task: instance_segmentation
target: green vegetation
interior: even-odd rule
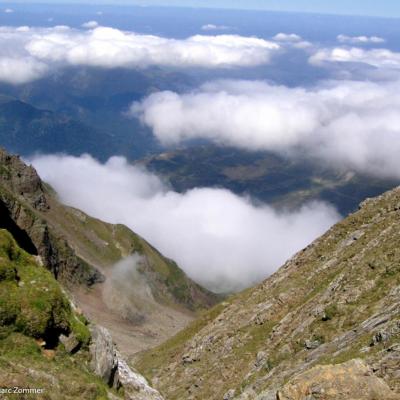
[[[108,389],[106,384],[89,372],[87,368],[88,360],[88,353],[82,351],[72,356],[60,349],[54,353],[41,351],[35,340],[20,333],[15,332],[0,340],[0,387],[12,387],[16,386],[30,388],[39,388],[45,391],[40,395],[29,395],[33,398],[39,398],[45,400],[73,400],[77,399],[98,400],[108,400],[107,393]],[[13,395],[12,399],[25,400],[27,395]]]
[[[96,265],[106,270],[122,259],[134,253],[144,256],[145,260],[139,271],[146,277],[152,290],[153,296],[161,303],[173,306],[181,306],[192,311],[206,308],[216,303],[219,298],[193,282],[184,273],[173,261],[165,257],[142,238],[122,224],[113,225],[92,217],[79,210],[61,205],[49,196],[52,208],[44,215],[49,224],[64,236],[80,256],[81,268],[85,266]]]
[[[204,327],[220,314],[224,307],[224,304],[219,304],[209,309],[211,310],[204,311],[187,327],[170,339],[150,351],[143,353],[137,366],[143,374],[150,378],[152,374],[153,367],[156,361],[157,366],[162,366],[175,356],[177,355],[181,346],[200,331]]]
[[[86,326],[76,318],[72,311],[68,300],[63,293],[59,285],[55,280],[50,272],[36,263],[32,256],[20,249],[10,234],[4,230],[0,230],[0,322],[3,328],[8,328],[34,338],[51,338],[61,333],[67,334],[73,332],[83,339],[88,340]]]
[[[73,311],[68,300],[59,285],[50,272],[36,263],[34,258],[18,247],[12,236],[6,230],[0,229],[0,387],[13,387],[44,388],[44,394],[40,398],[54,400],[83,398],[93,400],[107,400],[107,385],[88,370],[89,354],[86,347],[90,339],[90,333],[86,325],[86,319]],[[61,333],[74,335],[81,344],[81,349],[73,355],[67,353],[62,345],[58,343],[58,338]],[[26,397],[15,395],[14,399],[23,399]]]
[[[329,304],[325,309],[322,318],[323,321],[329,321],[331,320],[339,314],[338,306],[335,304]]]

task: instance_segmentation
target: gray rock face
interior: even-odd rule
[[[104,280],[104,276],[95,268],[76,255],[76,253],[63,236],[56,232],[47,219],[50,208],[49,196],[42,181],[33,167],[27,165],[17,156],[10,155],[0,148],[0,209],[3,214],[3,222],[7,219],[8,225],[12,224],[24,237],[26,242],[29,237],[29,243],[19,243],[29,253],[41,256],[43,263],[54,275],[58,279],[69,285],[73,283],[83,283],[90,285]],[[15,236],[15,232],[10,227],[6,226]]]
[[[107,382],[110,387],[118,388],[123,386],[126,400],[164,400],[158,391],[152,388],[144,377],[129,367],[116,348],[113,342],[110,334],[106,328],[100,326],[92,325],[90,329],[92,336],[92,340],[89,347],[91,356],[91,361],[90,366],[93,372]]]
[[[118,360],[115,347],[111,336],[106,328],[99,326],[92,325],[90,328],[92,339],[91,343],[89,347],[91,356],[91,362],[90,366],[93,372],[105,381],[111,386],[114,384],[114,380],[118,365]]]
[[[255,366],[258,368],[264,365],[267,360],[267,353],[263,351],[259,351],[257,354],[256,359]]]
[[[117,351],[118,369],[117,367],[118,372],[117,376],[118,382],[125,390],[125,396],[127,400],[163,400],[163,398],[158,391],[151,387],[149,385],[146,379],[141,375],[131,369],[123,359]]]
[[[79,349],[80,343],[76,337],[72,332],[69,336],[64,336],[66,335],[61,334],[59,338],[60,342],[64,345],[66,351],[70,353],[72,353]]]
[[[235,393],[235,389],[231,389],[225,393],[223,397],[223,400],[230,400],[234,399]]]
[[[295,376],[328,363],[334,365],[346,360],[362,358],[371,368],[373,375],[366,379],[350,366],[327,369],[325,373],[354,370],[355,380],[345,377],[340,389],[331,379],[332,390],[344,391],[347,384],[352,393],[357,394],[357,375],[366,387],[383,388],[374,399],[400,398],[400,284],[400,187],[364,204],[361,209],[336,225],[288,261],[275,273],[258,286],[230,298],[227,305],[222,305],[206,315],[195,330],[193,326],[182,334],[166,355],[159,355],[150,350],[145,359],[138,360],[137,365],[145,371],[168,399],[188,399],[195,377],[204,377],[195,392],[195,399],[221,400],[230,389],[236,389],[236,400],[273,400],[278,389],[290,399],[310,399],[308,395],[325,399],[322,390],[329,390],[316,375],[315,384],[306,388],[310,393],[302,397],[282,390],[283,386]],[[359,398],[345,395],[335,397],[341,400]],[[381,385],[373,378],[382,379]],[[266,363],[261,362],[266,354]]]
[[[304,344],[305,348],[309,350],[315,349],[319,347],[320,346],[320,342],[317,340],[306,340]]]
[[[0,176],[0,181],[7,182],[7,186],[12,190],[12,192],[22,196],[30,202],[34,208],[42,211],[49,208],[46,197],[45,197],[41,180],[33,167],[25,165],[18,156],[14,156],[7,153],[7,152],[0,148],[0,164],[2,167],[2,173]]]
[[[328,400],[348,399],[357,400],[373,400],[380,399],[391,400],[399,399],[399,396],[392,392],[385,381],[375,376],[367,365],[361,359],[354,359],[342,364],[334,365],[317,366],[295,377],[286,384],[277,394],[277,400],[315,400],[319,399]]]

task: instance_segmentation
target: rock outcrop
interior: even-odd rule
[[[90,347],[91,360],[90,367],[95,374],[100,377],[111,387],[117,388],[123,387],[126,400],[164,400],[159,392],[152,388],[144,377],[129,367],[117,349],[108,330],[100,326],[92,325],[90,330],[92,335]]]
[[[322,399],[352,399],[351,395],[341,396],[328,376],[339,376],[342,371],[351,371],[343,382],[342,393],[352,393],[364,386],[370,395],[354,398],[400,399],[400,187],[375,198],[365,201],[358,211],[333,227],[321,237],[290,259],[274,274],[261,284],[232,297],[208,312],[200,319],[166,343],[142,355],[135,365],[167,399],[196,399],[275,400],[278,392],[282,398],[315,399],[318,393],[303,395],[310,388],[301,383],[312,377],[318,384],[318,390],[335,393],[334,397],[318,397]]]
[[[336,400],[340,399],[355,400],[376,400],[380,399],[391,400],[398,400],[399,396],[392,391],[384,380],[375,376],[371,368],[364,362],[358,359],[354,359],[342,364],[317,366],[291,379],[277,394],[277,400]]]
[[[118,365],[118,360],[115,347],[111,336],[107,329],[103,327],[95,325],[90,326],[91,338],[91,343],[89,347],[91,358],[90,366],[92,371],[98,376],[102,378],[105,382],[111,386],[115,385],[115,377]]]
[[[18,156],[10,155],[0,148],[0,209],[2,213],[0,221],[0,227],[9,230],[24,249],[31,253],[40,255],[45,266],[52,271],[55,277],[69,286],[78,283],[84,283],[88,285],[103,281],[104,277],[96,268],[77,256],[63,236],[58,233],[46,220],[45,216],[50,207],[49,199],[44,186],[34,168],[25,164]]]

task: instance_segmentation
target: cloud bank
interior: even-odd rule
[[[266,150],[289,154],[295,157],[299,153],[323,162],[385,177],[400,178],[400,81],[382,84],[349,81],[327,82],[311,88],[292,88],[274,85],[259,81],[217,81],[203,85],[197,91],[181,94],[168,91],[157,92],[131,106],[130,115],[137,117],[146,125],[152,129],[156,137],[164,144],[169,145],[192,139],[208,139],[218,144],[235,146],[251,150]]]
[[[282,45],[287,47],[291,47],[299,49],[306,49],[311,47],[312,45],[310,42],[306,41],[300,36],[296,34],[292,33],[289,34],[285,33],[277,33],[272,39],[276,42],[280,43]]]
[[[0,80],[13,84],[22,83],[39,78],[48,70],[69,65],[76,66],[87,66],[103,68],[145,68],[151,66],[182,68],[218,68],[251,67],[269,63],[273,54],[280,50],[279,44],[259,38],[234,35],[197,35],[181,40],[141,34],[105,27],[98,26],[96,21],[90,21],[83,24],[84,30],[73,29],[66,26],[57,26],[52,28],[8,27],[0,27],[0,64],[12,66],[11,59],[16,66],[18,78],[14,77],[14,68],[3,68]]]
[[[94,20],[90,20],[92,21],[88,21],[82,24],[82,27],[85,28],[89,29],[93,29],[99,26],[98,22]]]
[[[312,203],[294,212],[278,212],[266,204],[254,205],[249,198],[240,197],[226,190],[206,188],[191,190],[183,194],[176,193],[164,185],[160,179],[140,168],[129,165],[124,158],[114,157],[104,164],[99,163],[89,156],[76,157],[64,156],[40,156],[32,160],[40,175],[55,188],[65,203],[79,208],[94,216],[112,223],[123,223],[143,236],[166,255],[176,260],[179,264],[193,279],[214,290],[221,291],[241,289],[263,279],[279,267],[288,257],[308,244],[338,220],[339,216],[333,208],[323,203]]]
[[[220,30],[224,30],[231,29],[227,26],[223,25],[207,24],[206,24],[201,26],[201,30],[208,31]]]
[[[376,36],[369,36],[371,37],[365,36],[349,36],[341,34],[337,36],[337,40],[341,43],[358,44],[377,44],[384,43],[386,39]]]
[[[282,33],[278,33],[272,38],[276,41],[289,42],[297,42],[302,40],[301,36],[292,33],[290,34]]]
[[[27,83],[34,80],[38,79],[42,77],[47,73],[48,69],[47,65],[31,57],[24,57],[20,58],[12,57],[0,57],[0,81],[10,83],[15,85]]]
[[[357,63],[364,64],[371,67],[386,69],[400,69],[400,53],[385,49],[373,49],[367,50],[356,47],[349,48],[337,47],[338,48],[324,49],[317,50],[309,59],[310,63],[317,66],[322,66],[328,63]]]

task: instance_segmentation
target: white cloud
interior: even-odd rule
[[[166,91],[154,93],[142,101],[133,104],[130,113],[152,129],[157,138],[164,144],[172,144],[187,140],[201,138],[210,140],[219,144],[235,146],[252,150],[270,150],[295,156],[300,153],[324,162],[386,177],[400,178],[400,81],[382,84],[349,81],[337,82],[328,82],[312,88],[292,88],[272,85],[264,82],[234,81],[218,81],[204,85],[195,91],[182,94]]]
[[[101,164],[88,156],[77,157],[61,156],[42,156],[34,159],[33,163],[40,175],[56,189],[63,201],[111,223],[123,223],[142,235],[166,255],[176,260],[191,277],[212,289],[221,290],[239,289],[259,281],[275,270],[289,257],[322,233],[339,218],[334,209],[322,203],[312,203],[294,212],[279,212],[266,205],[254,205],[249,199],[238,196],[226,190],[205,188],[191,190],[181,195],[169,189],[155,176],[137,167],[129,165],[124,158],[113,157],[105,164]]]
[[[365,36],[349,36],[341,34],[337,36],[337,40],[341,43],[358,44],[377,44],[384,43],[385,39],[382,38],[377,36],[369,36],[371,37]]]
[[[400,68],[400,53],[385,49],[372,49],[368,50],[355,47],[351,48],[347,48],[337,47],[338,48],[326,49],[321,49],[317,51],[310,57],[309,62],[314,65],[320,66],[329,63],[359,63],[378,68],[383,68],[396,69]]]
[[[273,38],[273,40],[277,41],[288,42],[298,42],[302,40],[301,36],[295,34],[277,33]]]
[[[70,30],[63,32],[46,32],[42,34],[37,34],[27,43],[26,48],[31,55],[41,60],[65,62],[74,65],[85,65],[108,68],[119,67],[126,67],[141,68],[153,65],[177,67],[200,67],[207,68],[230,67],[241,67],[261,65],[269,62],[272,51],[280,49],[278,45],[258,38],[229,35],[206,36],[196,35],[183,40],[169,39],[151,35],[136,34],[132,32],[124,32],[113,28],[99,27],[92,30],[83,32]]]
[[[197,35],[184,39],[173,39],[150,35],[138,34],[107,27],[99,27],[95,21],[90,21],[84,24],[87,29],[79,30],[64,26],[57,26],[50,28],[28,28],[0,27],[0,59],[6,63],[8,59],[18,60],[22,69],[23,60],[31,60],[26,67],[27,71],[25,75],[33,79],[40,74],[34,73],[29,73],[33,65],[47,65],[49,70],[69,65],[80,66],[78,65],[106,68],[145,68],[151,66],[161,66],[179,68],[217,68],[250,67],[269,63],[272,55],[281,49],[278,44],[254,37],[245,37],[237,35]]]
[[[93,20],[86,22],[82,24],[83,29],[84,28],[93,29],[99,26],[98,22]]]
[[[312,45],[310,42],[306,41],[300,36],[296,34],[278,33],[272,39],[277,42],[278,42],[282,45],[290,46],[296,48],[301,49],[305,49],[311,47]]]
[[[0,82],[4,82],[9,83],[15,85],[19,84],[23,84],[40,78],[44,76],[47,72],[47,66],[44,64],[30,57],[21,58],[5,57],[0,57]]]
[[[6,8],[5,10],[4,8],[4,13],[13,13],[14,11],[14,10],[10,8]]]
[[[229,29],[229,27],[224,25],[206,24],[201,27],[201,30],[207,31],[220,30],[225,30]]]

